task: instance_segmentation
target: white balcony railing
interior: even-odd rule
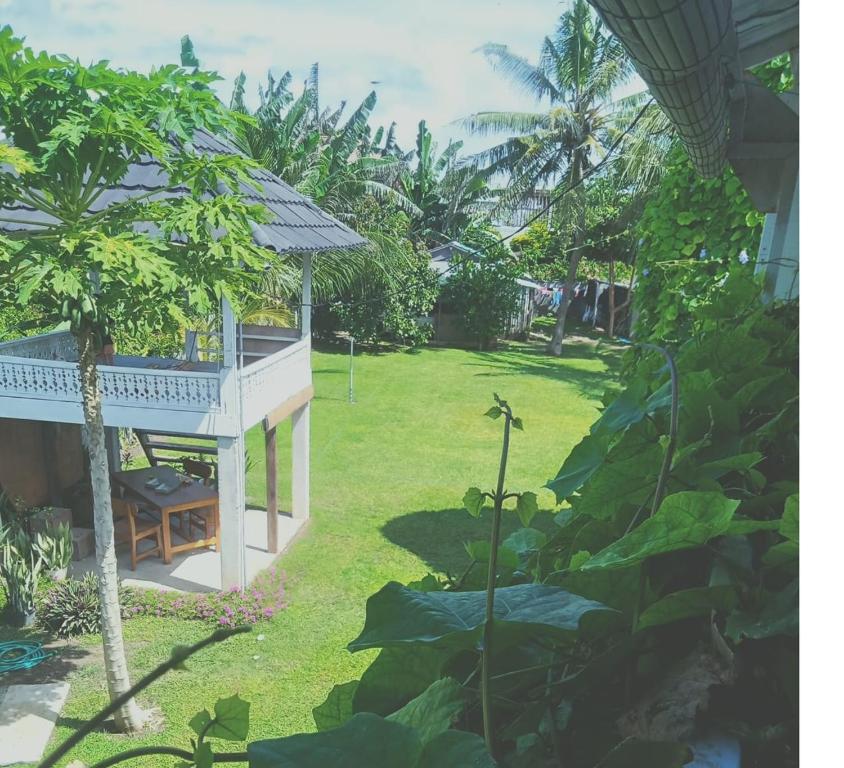
[[[220,407],[219,377],[214,373],[156,370],[102,366],[99,370],[99,382],[104,404],[111,405],[206,411]],[[0,357],[0,396],[81,403],[81,394],[78,364],[69,362],[4,356]]]
[[[244,426],[248,428],[259,422],[266,415],[311,383],[310,350],[310,339],[303,339],[273,354],[243,368],[240,373]]]
[[[65,361],[73,362],[78,360],[78,349],[75,337],[69,331],[55,331],[36,336],[23,338],[0,343],[0,355],[24,358]]]
[[[117,358],[118,365],[99,365],[98,372],[106,425],[114,426],[154,427],[201,434],[231,434],[239,425],[248,429],[311,383],[310,339],[302,339],[238,370],[242,421],[237,419],[238,404],[221,401],[221,383],[224,370],[207,363],[192,363],[212,370],[162,368],[164,361],[157,358]],[[70,348],[60,333],[0,344],[0,418],[44,419],[79,423],[81,419],[81,387],[77,362],[52,358]]]

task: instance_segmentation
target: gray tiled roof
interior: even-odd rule
[[[242,184],[241,191],[249,203],[261,203],[271,212],[271,219],[265,223],[251,225],[254,239],[257,244],[281,254],[292,252],[314,252],[355,248],[364,245],[367,241],[347,226],[326,213],[308,199],[269,171],[259,168],[249,172],[256,185]],[[113,204],[162,186],[167,182],[166,174],[156,161],[149,159],[132,164],[121,182],[101,195],[92,205],[91,213]],[[12,223],[0,221],[0,230],[7,231],[35,229],[51,222],[52,218],[30,207],[18,205],[0,209],[0,214],[27,223]],[[200,130],[194,135],[193,144],[198,151],[213,154],[238,154],[238,150],[218,137]],[[150,199],[164,199],[185,194],[188,190],[183,187],[173,187],[155,195]]]

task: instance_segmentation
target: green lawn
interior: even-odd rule
[[[351,655],[344,648],[362,626],[366,598],[389,580],[408,581],[433,572],[457,571],[465,561],[462,541],[486,535],[487,527],[460,509],[462,496],[468,485],[492,486],[497,470],[501,424],[482,417],[495,391],[509,400],[525,424],[525,433],[514,433],[507,487],[539,490],[595,418],[599,396],[613,380],[616,352],[583,341],[570,343],[562,360],[547,358],[536,346],[517,345],[492,353],[439,349],[360,356],[355,359],[356,403],[348,403],[348,357],[340,353],[314,353],[316,397],[312,411],[312,518],[306,532],[280,560],[289,582],[289,608],[248,634],[196,656],[186,672],[170,674],[147,691],[141,703],[162,709],[165,729],[136,743],[187,743],[189,717],[221,696],[237,692],[252,703],[252,739],[314,729],[311,712],[335,684],[356,678],[371,660],[369,653]],[[163,660],[173,644],[196,641],[208,630],[196,623],[146,618],[126,622],[125,633],[132,672],[137,676]],[[73,689],[56,734],[61,737],[105,702],[101,668],[96,662],[98,638],[87,638],[82,645],[91,649],[91,660],[69,675]],[[263,436],[254,431],[247,441],[252,464],[247,484],[251,503],[264,503]],[[128,743],[120,737],[98,734],[89,737],[75,755],[89,764]],[[289,505],[289,424],[279,437],[283,503]],[[539,502],[549,508],[553,497],[543,489]]]

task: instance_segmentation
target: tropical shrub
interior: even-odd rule
[[[79,579],[67,579],[57,582],[49,587],[40,594],[37,601],[37,619],[40,626],[58,637],[65,638],[98,633],[101,625],[100,602],[96,574],[90,573]]]
[[[313,318],[313,327],[316,334],[327,339],[337,332],[344,332],[362,343],[393,342],[414,346],[425,343],[431,336],[431,327],[417,321],[428,315],[433,307],[439,290],[437,275],[429,267],[429,256],[424,247],[409,238],[410,222],[404,211],[378,202],[373,196],[366,196],[357,201],[354,209],[360,232],[369,239],[378,258],[373,261],[372,268],[359,276],[334,301],[316,306]]]
[[[33,545],[32,539],[25,530],[10,525],[0,527],[0,582],[6,594],[6,600],[14,615],[14,620],[18,622],[27,622],[35,608],[35,597],[42,566],[41,560]]]
[[[47,571],[63,571],[68,567],[72,557],[72,539],[69,524],[61,523],[57,525],[49,526],[43,531],[36,534],[34,543],[34,547],[42,561]]]
[[[515,281],[521,273],[510,252],[500,241],[498,234],[490,227],[477,223],[465,231],[462,243],[476,251],[476,254],[456,257],[448,273],[440,295],[440,301],[458,317],[466,334],[477,342],[482,350],[506,331],[508,324],[516,309],[519,291]]]

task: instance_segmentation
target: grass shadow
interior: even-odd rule
[[[490,509],[485,509],[479,519],[472,518],[465,509],[451,508],[439,510],[425,510],[409,513],[389,520],[380,529],[386,539],[419,557],[432,571],[457,575],[470,563],[464,546],[465,542],[489,538],[493,513]],[[544,510],[532,521],[531,526],[547,533],[554,531],[553,514]],[[502,541],[521,526],[517,516],[508,511],[503,515],[501,535]]]

